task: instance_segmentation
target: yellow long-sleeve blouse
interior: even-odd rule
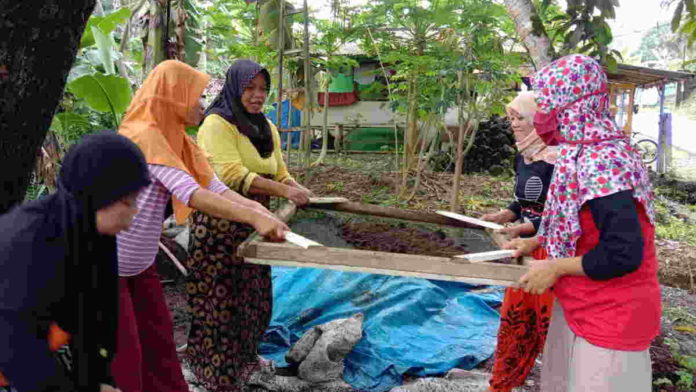
[[[279,133],[274,125],[269,122],[272,132],[274,147],[273,153],[267,158],[262,158],[248,137],[239,132],[236,126],[230,123],[216,113],[206,117],[198,132],[197,139],[199,145],[207,155],[212,166],[220,179],[232,189],[246,195],[254,179],[260,174],[271,175],[275,181],[283,183],[292,179],[283,158]]]

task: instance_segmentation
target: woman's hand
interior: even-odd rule
[[[305,205],[309,203],[309,198],[311,194],[308,190],[304,190],[291,186],[286,186],[284,197],[296,204],[297,206],[301,206]]]
[[[530,238],[516,238],[502,245],[502,249],[508,249],[515,250],[513,257],[518,258],[516,257],[528,256],[535,250],[539,247],[539,243],[536,237]]]
[[[504,209],[494,213],[483,214],[480,218],[482,220],[491,222],[501,224],[513,221],[516,217],[515,213],[508,209]]]
[[[529,270],[525,275],[520,278],[519,283],[521,289],[528,293],[539,295],[554,285],[558,279],[562,274],[558,267],[559,263],[556,260],[550,259],[544,260],[530,260],[528,264],[529,266]]]
[[[100,384],[100,392],[121,392],[121,390],[110,385],[106,384]]]
[[[291,181],[287,181],[286,184],[292,187],[300,189],[308,195],[308,197],[313,197],[314,195],[314,193],[309,189],[305,187],[293,180],[289,180]]]
[[[535,232],[534,225],[530,222],[509,226],[496,231],[506,235],[512,239],[519,237],[523,235],[533,235]]]
[[[279,242],[285,240],[285,232],[290,231],[287,225],[276,217],[275,216],[266,214],[262,212],[254,211],[255,215],[252,219],[251,224],[261,236],[271,241]]]

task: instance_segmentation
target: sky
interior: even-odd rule
[[[609,22],[614,36],[613,48],[619,50],[627,47],[635,50],[640,45],[640,41],[645,32],[659,23],[661,24],[670,23],[674,7],[669,9],[665,9],[660,6],[661,0],[620,0],[620,5],[616,11],[616,19]]]

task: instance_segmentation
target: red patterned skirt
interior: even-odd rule
[[[494,392],[509,392],[513,388],[523,385],[534,365],[537,357],[543,350],[553,307],[554,296],[549,289],[541,295],[528,294],[521,290],[513,288],[507,288],[500,312],[501,320],[496,349],[494,356],[494,363],[489,391]],[[537,260],[547,259],[547,253],[540,247],[531,255]]]

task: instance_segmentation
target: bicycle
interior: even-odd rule
[[[631,145],[637,150],[641,157],[642,162],[647,165],[652,163],[657,160],[658,150],[658,144],[653,140],[649,138],[645,135],[635,131],[631,135]]]

